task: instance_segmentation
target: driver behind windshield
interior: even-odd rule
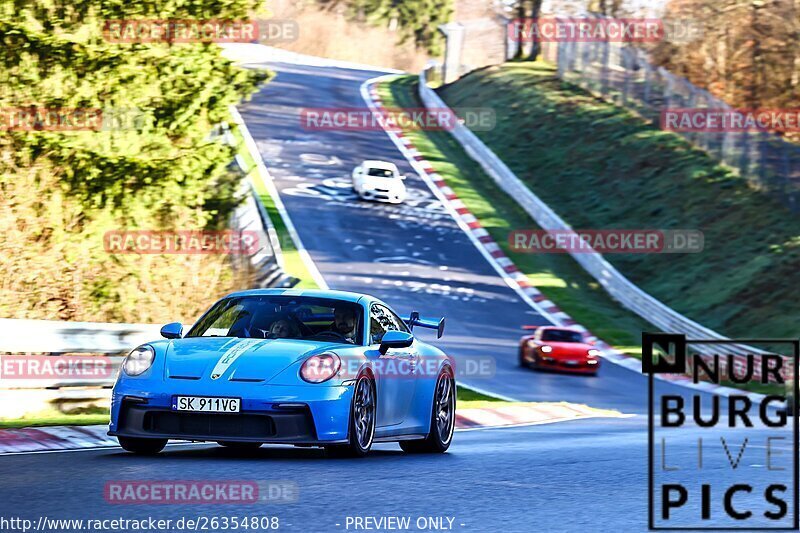
[[[276,339],[280,338],[284,339],[291,338],[297,338],[301,335],[298,327],[291,319],[279,319],[272,323],[267,338]]]
[[[349,306],[347,307],[336,307],[334,311],[334,320],[331,326],[330,330],[343,336],[349,342],[357,344],[356,334],[357,318],[355,310]]]

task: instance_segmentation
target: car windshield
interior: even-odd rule
[[[368,168],[367,174],[371,176],[382,177],[393,177],[394,173],[392,170],[380,168]]]
[[[239,296],[224,299],[213,306],[188,333],[185,337],[230,337],[268,339],[292,339],[362,344],[363,330],[362,307],[354,302],[332,299],[291,296]]]
[[[583,339],[582,334],[576,331],[555,329],[548,329],[543,331],[541,339],[544,341],[574,343],[582,343]]]

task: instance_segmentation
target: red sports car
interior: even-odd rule
[[[534,330],[533,334],[523,336],[520,341],[519,352],[519,362],[522,367],[532,367],[536,369],[551,369],[586,374],[596,374],[600,366],[600,351],[595,348],[593,344],[587,340],[581,332],[568,328],[548,326],[524,326],[523,329]]]

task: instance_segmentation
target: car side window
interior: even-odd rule
[[[370,315],[370,344],[376,344],[380,343],[384,333],[387,331],[409,331],[404,322],[395,314],[390,310],[384,306],[379,304],[372,304]]]
[[[393,323],[394,327],[390,329],[406,332],[410,332],[404,320],[399,317],[393,312],[389,309],[384,307],[384,308],[390,317]]]
[[[385,322],[377,307],[378,306],[372,306],[370,314],[370,328],[369,332],[370,336],[369,344],[379,344],[386,329]]]

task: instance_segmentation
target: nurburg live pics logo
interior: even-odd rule
[[[684,334],[662,333],[642,333],[642,367],[648,378],[649,409],[648,432],[649,477],[648,484],[648,524],[650,530],[799,530],[798,507],[798,422],[797,409],[799,340],[786,339],[688,340]],[[715,394],[668,383],[676,378],[685,380],[689,377],[702,388],[713,390],[721,384],[730,394]],[[764,394],[752,395],[753,388]]]

